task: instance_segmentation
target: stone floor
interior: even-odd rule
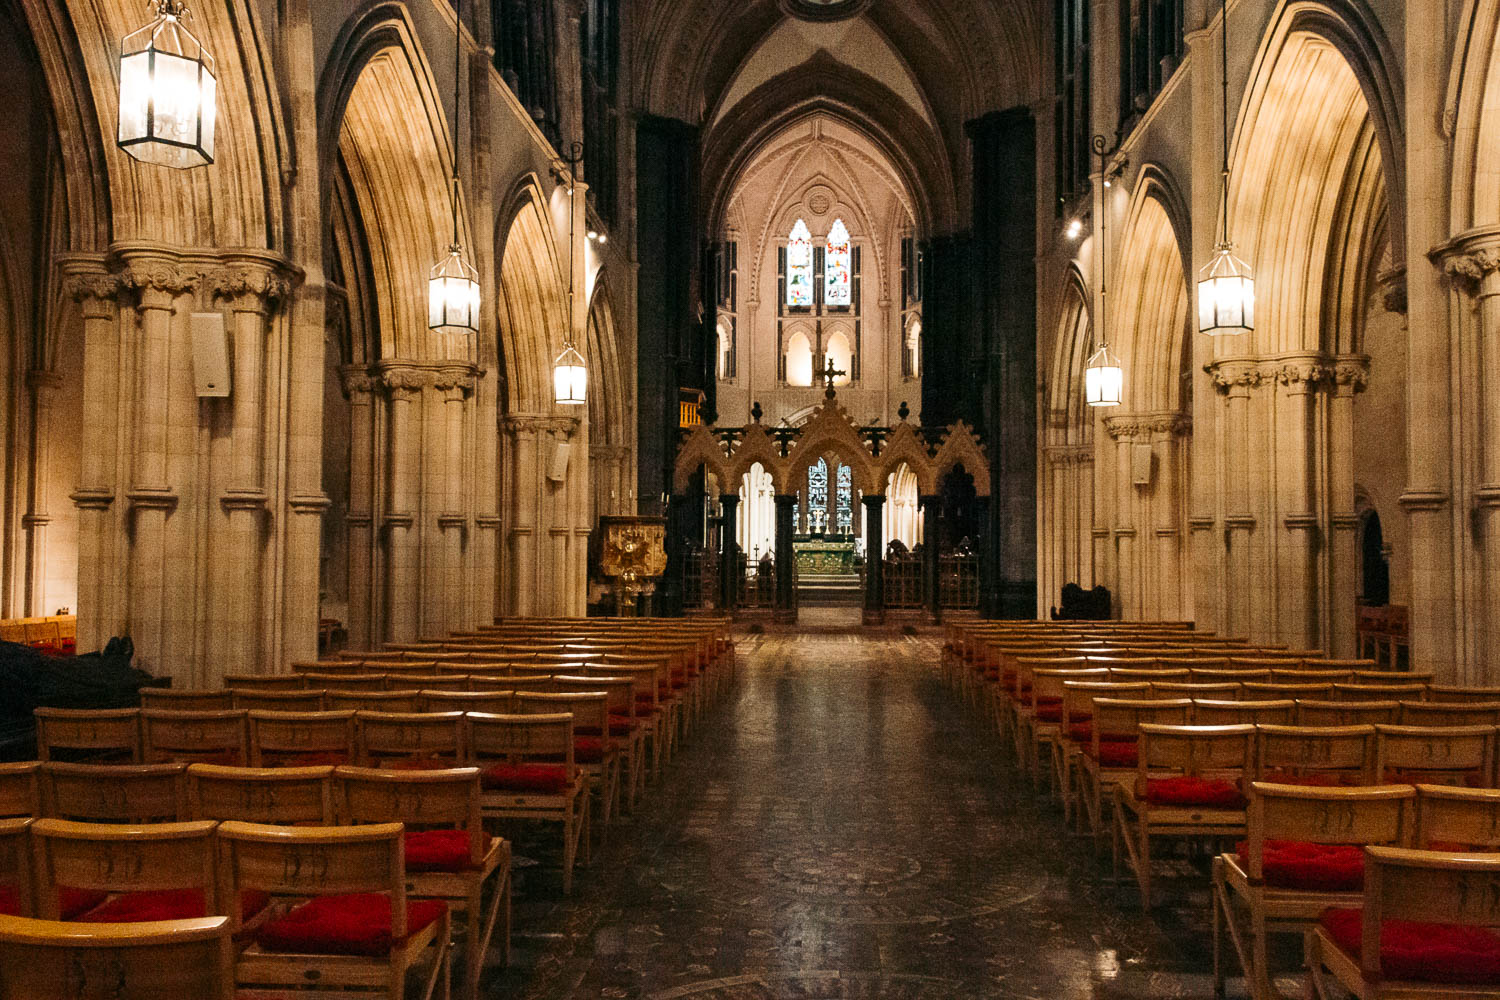
[[[1206,880],[1182,862],[1190,889],[1146,919],[1130,886],[1110,884],[1108,858],[1096,856],[1090,841],[1066,833],[1059,810],[1038,800],[995,738],[967,714],[936,678],[937,641],[929,637],[870,637],[821,631],[742,638],[739,683],[647,797],[636,817],[618,824],[568,900],[561,898],[547,840],[520,843],[514,963],[490,977],[486,993],[495,997],[744,1000],[883,998],[892,1000],[1212,997]]]

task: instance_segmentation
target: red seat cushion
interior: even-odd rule
[[[485,769],[481,775],[482,787],[492,790],[557,794],[566,790],[569,784],[565,765],[549,764],[496,764]]]
[[[1060,702],[1054,704],[1044,703],[1046,700],[1039,700],[1034,712],[1034,718],[1036,722],[1058,723],[1062,722],[1062,706]]]
[[[1337,845],[1267,839],[1264,844],[1262,860],[1262,875],[1266,885],[1278,888],[1333,892],[1350,892],[1362,890],[1364,882],[1364,865],[1363,848],[1358,845]],[[1248,842],[1241,842],[1237,847],[1241,865],[1248,870],[1249,862]]]
[[[204,890],[198,889],[172,889],[132,892],[121,894],[77,917],[82,922],[120,923],[191,919],[208,916]],[[241,891],[241,921],[249,920],[271,903],[269,894],[259,890],[247,889]]]
[[[1284,771],[1271,771],[1264,774],[1260,780],[1268,783],[1317,787],[1352,787],[1358,785],[1359,777],[1353,774],[1311,773],[1300,774]]]
[[[1234,783],[1222,780],[1208,779],[1197,776],[1180,776],[1164,779],[1147,779],[1144,800],[1152,805],[1230,809],[1244,808],[1246,802],[1238,787]]]
[[[641,692],[636,694],[636,700],[637,704],[650,705],[656,700],[650,692]]]
[[[633,724],[629,716],[611,713],[610,717],[609,726],[611,736],[628,736],[632,732]],[[575,736],[590,737],[597,737],[601,734],[598,726],[575,727]]]
[[[256,942],[266,951],[379,957],[387,955],[398,942],[392,935],[391,900],[385,893],[361,894],[320,896],[294,908],[281,917],[268,922],[255,933]],[[440,900],[419,900],[407,902],[408,934],[415,934],[441,918],[447,910],[447,904]]]
[[[433,830],[408,830],[404,832],[405,864],[407,872],[462,872],[474,869],[470,852],[470,840],[468,831],[460,829],[437,829]],[[488,834],[482,834],[482,852],[488,852],[491,838]]]
[[[1382,926],[1380,963],[1382,975],[1386,980],[1466,985],[1500,985],[1500,936],[1484,928],[1460,925],[1433,924],[1388,920]],[[1323,914],[1321,923],[1330,938],[1339,948],[1357,959],[1362,949],[1362,909],[1332,909]]]
[[[7,916],[21,916],[19,895],[15,888],[8,886],[0,886],[0,915]]]
[[[1107,742],[1100,740],[1098,761],[1102,766],[1112,768],[1136,768],[1139,761],[1139,749],[1138,744],[1132,741]],[[1092,746],[1087,751],[1092,757]]]
[[[574,739],[574,757],[576,762],[582,764],[598,764],[604,760],[605,748],[603,741],[598,736],[585,736]]]
[[[107,892],[99,890],[59,887],[58,892],[60,917],[64,920],[70,920],[104,902],[110,896]]]
[[[1092,718],[1086,715],[1082,717],[1070,716],[1069,738],[1075,742],[1086,743],[1091,742],[1093,729]],[[1135,734],[1126,732],[1106,732],[1101,733],[1101,742],[1108,742],[1121,743],[1134,742],[1137,738]]]

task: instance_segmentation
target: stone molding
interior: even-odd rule
[[[1489,483],[1481,485],[1475,492],[1475,504],[1477,508],[1487,510],[1500,509],[1500,484]]]
[[[342,391],[346,399],[354,400],[356,396],[371,396],[380,383],[378,377],[365,366],[353,365],[339,368]]]
[[[1403,263],[1382,271],[1377,277],[1377,286],[1380,292],[1383,306],[1389,313],[1406,314],[1408,310],[1407,268]]]
[[[1247,394],[1252,390],[1270,386],[1278,386],[1292,392],[1312,392],[1336,386],[1352,387],[1356,393],[1367,388],[1371,359],[1364,355],[1347,355],[1336,357],[1318,354],[1297,354],[1263,358],[1241,358],[1224,360],[1205,366],[1205,372],[1210,375],[1216,389],[1222,394]]]
[[[1401,495],[1398,501],[1401,506],[1410,513],[1440,511],[1445,509],[1451,501],[1451,496],[1447,491],[1435,490],[1411,490]]]
[[[497,531],[503,526],[503,518],[491,515],[483,515],[475,518],[475,524],[479,529]]]
[[[1046,447],[1044,451],[1045,455],[1054,465],[1091,464],[1094,460],[1094,449],[1092,445],[1060,445]]]
[[[210,288],[215,297],[229,299],[236,311],[271,312],[289,299],[295,286],[294,276],[274,264],[248,261],[239,261],[212,271],[206,277]]]
[[[1185,414],[1168,412],[1149,414],[1129,414],[1105,419],[1105,427],[1111,438],[1117,441],[1131,441],[1151,438],[1157,435],[1167,435],[1171,437],[1184,437],[1192,432],[1192,418]]]
[[[1450,284],[1470,294],[1477,293],[1486,278],[1500,270],[1500,227],[1482,227],[1458,235],[1429,252],[1429,259],[1439,267]]]
[[[106,510],[111,507],[115,499],[116,495],[114,490],[106,487],[79,487],[69,496],[78,509]]]
[[[502,416],[499,421],[500,430],[511,435],[552,433],[571,434],[580,424],[579,418],[571,417],[519,414]]]
[[[262,490],[248,489],[233,489],[225,492],[220,498],[220,505],[226,512],[239,511],[262,511],[268,509],[269,503],[269,494]]]
[[[58,390],[63,386],[64,381],[63,374],[54,370],[42,369],[30,369],[26,374],[26,382],[29,388],[39,396]]]
[[[294,494],[287,498],[287,506],[294,515],[315,515],[320,516],[332,507],[332,501],[327,495],[321,493]]]

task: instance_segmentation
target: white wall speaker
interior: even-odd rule
[[[1140,487],[1148,487],[1152,485],[1154,477],[1154,453],[1151,444],[1137,443],[1132,445],[1132,477],[1134,485]]]
[[[547,475],[549,480],[556,483],[562,483],[566,479],[572,447],[570,443],[557,443],[554,448]]]
[[[192,313],[191,326],[193,354],[193,372],[198,397],[229,397],[231,392],[228,345],[223,313],[218,312],[206,313]]]

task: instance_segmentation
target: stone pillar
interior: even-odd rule
[[[795,570],[796,558],[794,547],[795,526],[794,521],[794,509],[798,500],[795,495],[778,494],[775,498],[776,514],[776,551],[777,589],[774,619],[777,623],[794,624],[798,616]]]
[[[63,262],[64,292],[79,305],[83,323],[83,412],[78,415],[78,432],[81,437],[80,479],[71,497],[78,511],[78,651],[87,652],[101,649],[110,637],[125,630],[123,562],[116,558],[117,524],[121,512],[114,506],[118,485],[120,387],[125,373],[122,363],[120,322],[117,298],[121,288],[119,277],[105,272],[102,259],[71,258]]]
[[[1137,529],[1134,520],[1134,489],[1132,483],[1133,450],[1139,427],[1138,418],[1131,415],[1106,418],[1105,426],[1115,452],[1113,467],[1115,474],[1113,532],[1113,559],[1116,570],[1114,585],[1114,602],[1123,620],[1139,620],[1142,615],[1142,585],[1136,555]]]
[[[127,334],[132,338],[125,352],[132,360],[133,382],[125,422],[130,463],[127,497],[131,524],[128,529],[129,570],[126,594],[128,627],[135,646],[138,666],[150,672],[169,673],[186,686],[201,679],[186,676],[187,664],[191,663],[193,603],[188,591],[175,589],[172,580],[184,574],[173,562],[187,557],[169,544],[168,521],[180,502],[179,485],[172,480],[169,450],[169,418],[172,412],[171,382],[174,360],[172,348],[176,301],[196,289],[201,275],[181,266],[176,259],[145,251],[131,254],[122,279],[138,293],[139,328]]]
[[[442,586],[440,590],[439,619],[428,624],[428,632],[435,636],[446,636],[464,627],[467,586],[465,560],[469,522],[465,492],[465,433],[468,402],[475,388],[475,373],[467,366],[454,366],[438,371],[435,387],[442,402],[445,448],[443,464],[443,500],[437,518],[442,554]]]
[[[865,509],[866,572],[863,622],[867,625],[882,625],[885,619],[883,576],[883,518],[886,499],[883,495],[865,495],[862,499]]]
[[[1345,357],[1337,362],[1329,416],[1330,442],[1329,468],[1330,494],[1330,585],[1332,593],[1332,612],[1329,627],[1329,652],[1333,657],[1350,658],[1357,654],[1355,599],[1361,588],[1360,543],[1360,521],[1355,507],[1354,484],[1354,407],[1356,395],[1364,389],[1368,381],[1369,359],[1365,357]]]
[[[1226,547],[1220,586],[1220,628],[1226,635],[1240,637],[1257,634],[1256,623],[1252,620],[1251,587],[1243,583],[1257,579],[1252,573],[1252,549],[1257,521],[1250,504],[1249,483],[1255,471],[1249,464],[1249,414],[1252,388],[1261,385],[1261,375],[1253,363],[1225,363],[1214,365],[1215,385],[1223,395],[1224,432],[1218,443],[1221,455],[1222,492],[1225,511]]]
[[[942,609],[940,577],[941,544],[939,522],[942,497],[935,495],[920,496],[923,520],[923,584],[925,601],[930,622],[936,624],[942,620]]]
[[[344,392],[350,403],[350,476],[347,530],[349,615],[348,630],[350,649],[373,650],[379,634],[378,624],[380,616],[374,583],[376,574],[376,541],[374,533],[375,490],[373,441],[376,409],[374,392],[377,382],[365,366],[351,366],[340,370]]]
[[[722,509],[721,546],[721,609],[724,613],[733,614],[738,602],[740,583],[743,577],[739,564],[737,538],[737,513],[740,497],[734,493],[723,493],[720,498]]]
[[[536,614],[536,538],[538,526],[541,471],[537,463],[538,424],[535,418],[508,417],[501,423],[511,438],[511,484],[509,540],[510,556],[507,605],[509,615],[528,618]]]
[[[1320,399],[1332,371],[1315,358],[1293,360],[1276,371],[1276,498],[1284,549],[1275,556],[1277,580],[1276,639],[1299,649],[1327,648],[1326,629],[1328,622],[1327,594],[1319,584],[1316,561],[1323,520],[1315,508],[1319,497],[1313,481],[1317,456],[1308,448],[1318,430]]]
[[[389,394],[389,462],[386,512],[384,522],[386,538],[385,580],[385,642],[413,641],[418,638],[421,565],[417,519],[420,501],[421,476],[419,426],[422,391],[427,381],[422,371],[404,367],[395,367],[382,370],[381,378]]]
[[[54,399],[62,384],[62,374],[51,370],[35,369],[27,373],[27,382],[32,398],[31,429],[31,458],[27,486],[28,506],[22,521],[27,540],[25,594],[25,606],[29,615],[42,616],[53,614],[58,609],[47,606],[46,589],[48,554],[47,528],[51,521],[48,505],[48,489],[51,479],[51,437]]]

